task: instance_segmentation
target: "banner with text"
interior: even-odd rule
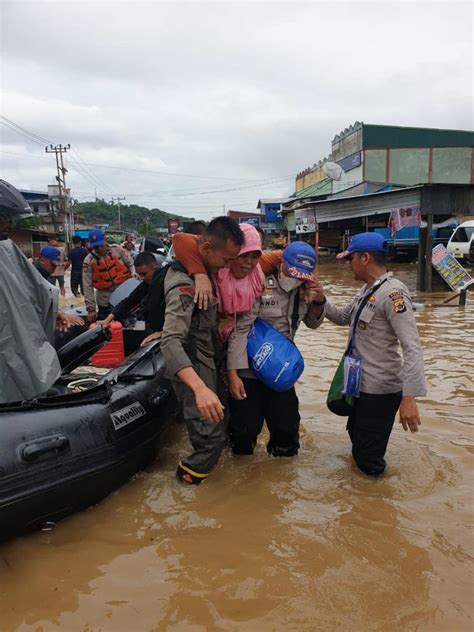
[[[254,226],[260,226],[260,218],[258,217],[240,217],[239,219],[239,223],[245,223],[250,224]]]
[[[281,216],[281,203],[265,203],[264,208],[265,222],[282,222],[283,218]]]
[[[455,257],[448,252],[444,245],[440,244],[433,248],[432,253],[432,265],[448,285],[454,290],[460,291],[465,289],[474,282],[474,280],[455,258]]]
[[[314,210],[295,210],[296,233],[299,234],[316,232],[316,214]]]
[[[411,207],[408,207],[392,209],[390,214],[389,225],[392,236],[401,229],[405,227],[420,227],[421,223],[421,213],[420,206],[415,206]]]

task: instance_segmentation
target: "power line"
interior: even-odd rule
[[[1,123],[8,129],[17,133],[31,141],[39,145],[44,146],[44,143],[37,140],[24,133],[20,130],[13,127],[7,124],[5,121],[1,120],[0,123]]]
[[[74,154],[75,154],[84,166],[86,171],[86,173],[90,174],[90,177],[103,188],[108,189],[112,194],[117,195],[115,191],[101,180],[93,173],[92,172],[79,154],[77,150],[73,149]]]
[[[64,222],[64,229],[66,241],[69,241],[71,234],[74,229],[74,219],[69,207],[69,202],[68,191],[66,185],[66,174],[68,171],[64,164],[63,157],[70,148],[70,145],[63,146],[60,144],[55,146],[51,145],[45,148],[46,153],[54,153],[56,158],[57,174],[56,179],[58,184],[59,194],[58,198],[59,210],[62,215]],[[57,231],[56,217],[54,211],[54,202],[51,206],[53,223],[55,231]]]
[[[155,170],[141,169],[90,162],[86,163],[80,159],[85,165],[96,166],[103,168],[143,173],[147,173],[170,176],[173,177],[182,177],[203,179],[226,180],[241,182],[257,182],[257,179],[250,179],[234,178],[226,176],[206,176],[195,174],[179,174]],[[51,140],[46,139],[20,126],[1,114],[0,116],[6,123],[17,129],[9,128],[13,131],[16,131],[30,140],[39,144],[54,144]],[[74,150],[77,155],[78,154],[77,150]]]
[[[53,145],[57,144],[52,141],[40,136],[35,133],[20,126],[3,115],[0,115],[0,122],[8,129],[19,134],[32,142],[41,145],[48,144]],[[101,188],[108,189],[111,193],[115,194],[115,191],[94,175],[88,168],[76,150],[73,150],[81,161],[84,163],[85,169],[84,169],[77,160],[70,156],[70,159],[84,179],[90,179],[95,186],[98,184]]]
[[[23,135],[25,135],[35,142],[42,145],[47,144],[51,144],[53,142],[40,136],[33,132],[32,132],[12,121],[3,115],[0,115],[0,117],[2,120],[1,122],[14,131],[17,131]]]
[[[229,192],[253,188],[270,186],[285,181],[294,179],[294,175],[277,178],[265,179],[254,181],[254,184],[245,185],[238,187],[233,187],[203,191],[199,189],[184,191],[180,190],[162,191],[156,191],[145,193],[123,193],[128,197],[178,197],[198,195],[210,195],[216,193]],[[27,155],[33,158],[43,158],[40,156],[32,156],[28,154],[19,154],[2,150],[0,150],[3,153],[14,155]],[[110,187],[99,182],[101,188],[108,188],[112,191]],[[118,195],[118,193],[113,191],[114,195]],[[83,161],[85,165],[94,163],[86,163]],[[90,176],[88,180],[92,180]],[[93,177],[98,180],[94,175]],[[246,182],[244,179],[242,182]]]
[[[250,180],[211,176],[204,176],[188,174],[176,174],[164,172],[106,165],[98,163],[86,163],[76,150],[72,150],[77,156],[77,160],[70,156],[71,160],[82,177],[101,189],[107,190],[115,196],[119,196],[117,192],[101,180],[89,169],[88,165],[141,173],[150,173],[175,177],[193,177],[205,179],[230,180],[241,183],[241,186],[230,187],[205,191],[201,189],[179,190],[169,190],[138,194],[126,193],[127,197],[139,197],[170,198],[183,199],[184,197],[203,196],[236,191],[261,187],[271,186],[294,178],[294,175],[255,180]],[[0,122],[12,131],[16,132],[30,141],[40,145],[47,143],[53,145],[51,141],[21,126],[4,116],[0,115]],[[1,150],[3,154],[20,155],[13,153]],[[243,184],[249,182],[253,184]]]
[[[117,196],[115,199],[113,196],[111,201],[113,205],[114,204],[116,199],[117,202],[118,216],[118,225],[119,231],[121,228],[121,200],[125,200],[126,199],[125,197]]]
[[[140,173],[146,173],[162,175],[173,177],[182,177],[208,179],[225,180],[229,180],[242,183],[253,183],[258,186],[259,183],[263,180],[268,180],[268,178],[253,179],[233,178],[225,176],[206,176],[191,174],[177,174],[170,172],[165,172],[154,170],[140,169],[128,167],[113,166],[101,163],[87,162],[80,158],[83,163],[86,167],[90,166],[135,172]],[[269,179],[276,180],[293,179],[295,174],[290,174],[285,176],[274,176]],[[40,144],[38,140],[25,136],[30,139]],[[12,155],[21,155],[4,151],[3,153],[9,153]],[[77,150],[73,150],[75,154],[79,156]],[[11,127],[12,131],[17,131],[23,135],[25,135],[18,130],[13,130]],[[98,178],[95,175],[93,177]],[[46,142],[51,143],[51,141]]]
[[[180,177],[204,179],[227,180],[239,182],[244,181],[255,181],[254,179],[250,179],[234,178],[226,176],[204,176],[202,175],[165,172],[154,170],[140,169],[128,167],[118,166],[114,166],[101,163],[88,162],[87,164],[93,166],[97,166],[103,168],[122,170],[134,172],[155,174],[176,177]]]

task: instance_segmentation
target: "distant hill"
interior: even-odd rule
[[[179,219],[181,224],[185,221],[194,221],[195,218],[186,217],[174,214],[167,213],[159,209],[151,209],[133,204],[131,205],[121,205],[121,221],[122,231],[131,230],[141,232],[149,232],[143,229],[148,221],[148,227],[152,229],[161,228],[166,228],[168,225],[168,219],[173,218]],[[99,224],[108,224],[112,227],[118,227],[118,214],[116,205],[100,199],[92,202],[84,202],[80,203],[76,201],[74,205],[74,213],[83,217],[84,223],[92,225]]]

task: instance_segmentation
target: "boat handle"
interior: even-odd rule
[[[163,388],[159,390],[159,391],[149,398],[150,403],[154,406],[159,406],[164,404],[169,397],[170,393],[169,389]]]
[[[64,435],[55,435],[41,438],[24,445],[21,451],[22,458],[26,461],[33,461],[42,456],[49,453],[57,454],[63,451],[69,447],[69,439]]]

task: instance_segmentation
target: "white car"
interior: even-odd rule
[[[456,259],[469,260],[471,244],[474,242],[474,220],[470,220],[465,222],[464,222],[457,227],[450,238],[446,248]]]

